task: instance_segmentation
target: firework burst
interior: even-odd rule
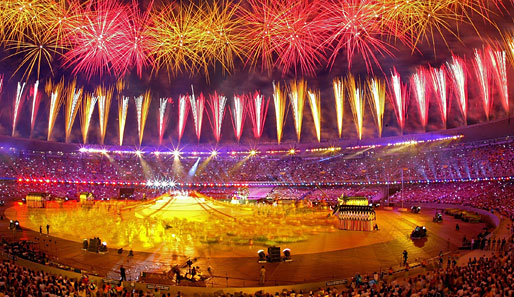
[[[250,116],[252,123],[252,129],[254,138],[259,139],[262,137],[270,100],[269,98],[265,98],[263,95],[258,92],[255,92],[251,101],[248,105],[248,109],[250,114]],[[285,101],[283,107],[285,110]],[[277,92],[277,90],[274,91]]]
[[[240,18],[245,19],[245,25],[242,31],[243,37],[247,42],[247,49],[250,63],[255,66],[260,60],[262,70],[271,71],[273,67],[277,66],[285,73],[289,72],[309,74],[313,74],[319,63],[325,60],[325,50],[323,42],[327,36],[322,14],[318,13],[322,10],[321,1],[292,1],[280,0],[276,1],[268,0],[249,0],[245,8],[240,9]]]
[[[342,52],[346,52],[346,58],[348,69],[351,69],[352,64],[358,55],[364,62],[368,71],[372,71],[373,64],[380,67],[377,55],[386,56],[392,56],[392,52],[393,46],[385,41],[386,37],[395,34],[388,29],[392,26],[384,26],[381,17],[388,10],[387,6],[381,4],[374,0],[338,0],[330,2],[329,6],[325,10],[326,14],[325,19],[330,36],[326,40],[332,51],[329,64],[333,65],[337,56]]]
[[[382,81],[375,78],[370,78],[367,83],[370,95],[369,100],[373,116],[375,120],[377,127],[379,137],[383,136],[382,135],[383,125],[383,120],[385,107],[386,93],[386,84]]]
[[[208,118],[212,128],[214,137],[215,137],[217,143],[219,143],[221,136],[221,131],[224,115],[225,117],[225,109],[227,101],[227,96],[220,95],[215,92],[214,94],[209,96],[210,101],[207,101],[209,108],[210,106],[211,114],[208,113]]]
[[[305,99],[307,92],[307,86],[305,80],[295,81],[290,82],[290,88],[289,97],[293,113],[294,120],[297,137],[297,141],[300,142],[301,133],[303,118],[303,112],[305,104]]]
[[[320,92],[318,91],[313,91],[309,90],[308,95],[309,103],[314,123],[314,125],[318,142],[322,141],[321,140],[321,107]]]

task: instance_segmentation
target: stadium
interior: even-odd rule
[[[514,3],[506,0],[297,0],[185,1],[151,0],[5,0],[0,2],[0,235],[0,296],[512,296],[514,292],[514,121],[510,100],[514,63]]]

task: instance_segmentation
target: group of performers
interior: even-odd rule
[[[343,230],[360,231],[372,231],[378,229],[376,222],[376,214],[373,206],[368,205],[367,199],[363,197],[345,197],[342,195],[338,200],[338,204],[333,207],[333,215],[336,215],[339,219],[339,228]]]

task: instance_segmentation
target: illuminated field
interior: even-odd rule
[[[172,195],[164,195],[156,199],[144,202],[121,202],[107,201],[97,202],[89,208],[75,202],[64,203],[60,206],[56,203],[44,209],[29,209],[24,206],[17,206],[7,211],[8,215],[18,217],[22,226],[35,230],[50,224],[52,235],[75,241],[81,241],[86,238],[99,237],[110,246],[145,251],[152,251],[164,245],[171,250],[195,249],[205,245],[229,246],[240,245],[268,246],[307,241],[310,237],[319,233],[336,231],[337,218],[327,216],[328,210],[322,211],[291,205],[248,204],[244,205],[215,201],[199,194],[188,195],[177,193]]]

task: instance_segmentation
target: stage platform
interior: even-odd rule
[[[470,239],[477,235],[486,225],[482,223],[475,224],[465,223],[445,214],[443,223],[433,223],[432,219],[435,209],[422,209],[420,214],[390,210],[377,209],[377,223],[380,230],[372,232],[333,230],[329,232],[311,232],[306,240],[280,244],[281,249],[290,248],[293,262],[258,264],[257,250],[265,249],[264,245],[248,242],[247,244],[191,242],[184,240],[178,245],[169,248],[165,243],[150,247],[125,245],[122,255],[117,253],[118,246],[109,245],[109,251],[105,255],[83,251],[81,237],[74,237],[61,233],[51,226],[49,236],[45,234],[45,225],[43,225],[43,234],[39,234],[39,229],[29,223],[29,213],[24,205],[17,204],[3,210],[6,217],[20,220],[22,227],[32,227],[15,233],[8,230],[8,220],[4,219],[0,224],[1,236],[13,240],[29,240],[35,242],[35,247],[47,253],[52,260],[112,279],[119,279],[119,266],[126,267],[129,280],[136,280],[142,272],[158,272],[168,271],[173,264],[182,265],[190,258],[197,258],[195,266],[199,266],[205,274],[210,267],[213,277],[205,284],[209,286],[224,287],[258,286],[260,265],[264,265],[266,269],[266,285],[282,285],[340,279],[351,277],[358,273],[371,273],[375,271],[386,270],[391,266],[398,267],[402,260],[402,252],[405,248],[409,253],[409,261],[416,262],[423,258],[435,257],[442,251],[457,249],[461,244],[464,236]],[[419,225],[428,227],[428,235],[427,239],[413,241],[410,237],[411,231]],[[87,224],[73,226],[78,234],[88,234],[93,230],[86,230]],[[134,251],[134,256],[130,257],[127,252],[131,247]],[[460,231],[454,230],[457,223],[460,227]],[[58,209],[45,210],[66,212]],[[109,230],[110,226],[104,226],[105,230]]]

